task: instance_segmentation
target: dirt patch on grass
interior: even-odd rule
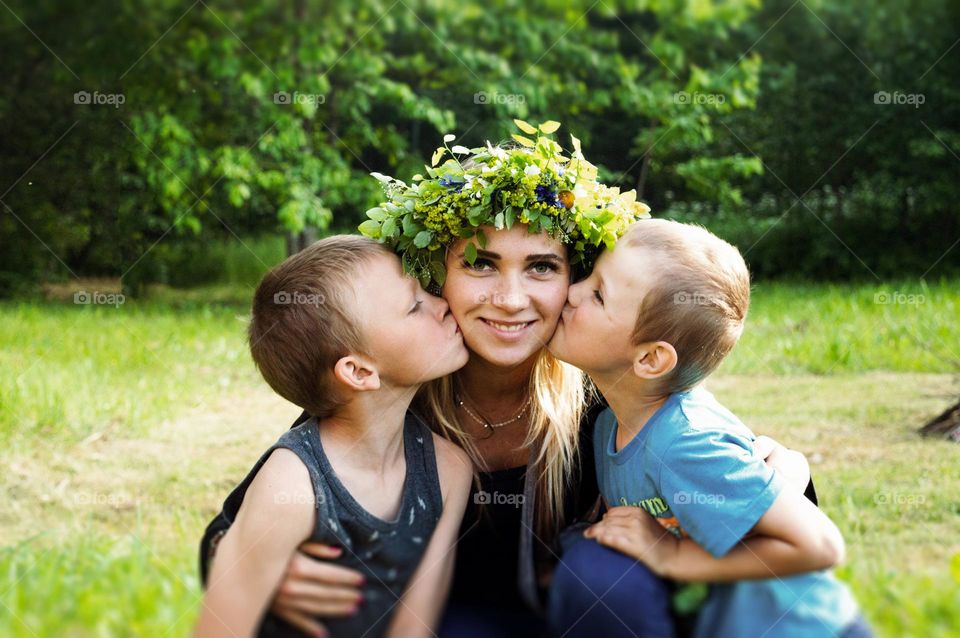
[[[44,439],[10,447],[1,455],[8,470],[0,480],[7,498],[7,507],[0,511],[0,537],[14,541],[42,532],[60,539],[95,529],[108,535],[132,533],[160,544],[181,540],[184,526],[192,528],[217,511],[223,499],[263,451],[291,424],[300,411],[261,384],[194,409],[150,428],[148,436],[129,438],[117,425],[109,425],[69,448]]]

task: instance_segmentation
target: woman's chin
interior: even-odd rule
[[[534,343],[523,342],[508,345],[483,342],[476,344],[468,344],[469,349],[476,355],[491,364],[500,367],[515,367],[525,362],[542,350],[544,346],[542,342],[538,341]]]

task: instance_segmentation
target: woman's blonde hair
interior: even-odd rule
[[[573,471],[577,464],[580,423],[585,407],[585,379],[582,371],[557,359],[544,347],[535,363],[529,382],[529,392],[531,399],[530,427],[524,446],[538,451],[533,456],[533,467],[528,469],[527,477],[536,477],[536,506],[534,531],[548,542],[556,536],[564,519],[564,496],[571,484]],[[488,470],[471,437],[464,428],[457,415],[454,385],[455,373],[425,384],[419,393],[416,401],[420,413],[434,428],[437,433],[461,446],[469,455],[477,468],[482,471]]]

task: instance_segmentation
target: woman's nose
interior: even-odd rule
[[[529,303],[529,298],[523,287],[522,283],[515,278],[510,277],[506,279],[493,296],[492,303],[495,307],[511,312],[515,312],[524,309]]]

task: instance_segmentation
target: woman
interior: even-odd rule
[[[384,177],[390,201],[368,213],[377,224],[360,229],[392,243],[422,280],[443,281],[442,293],[461,329],[471,358],[463,369],[423,388],[416,409],[438,431],[468,450],[478,471],[478,482],[460,532],[453,588],[439,635],[446,637],[545,635],[548,624],[542,613],[554,572],[549,621],[555,631],[574,637],[581,630],[597,635],[658,636],[675,633],[669,603],[671,587],[634,561],[580,537],[576,523],[596,516],[598,497],[592,450],[592,423],[604,405],[587,394],[582,373],[554,358],[545,348],[556,327],[574,272],[571,262],[590,258],[576,242],[584,238],[570,222],[559,235],[555,230],[580,210],[608,209],[614,212],[591,237],[616,236],[646,208],[595,182],[596,171],[577,150],[570,159],[561,157],[557,144],[537,133],[534,150],[474,149],[471,164],[451,159],[431,174],[432,184],[411,187]],[[337,554],[329,547],[306,546],[291,564],[271,610],[308,633],[322,635],[322,626],[312,618],[348,613],[358,599],[357,574],[323,562]],[[410,218],[402,220],[405,237],[432,235],[419,246],[385,237],[390,213],[406,216],[405,200],[417,197],[423,226],[409,228]],[[771,460],[805,483],[805,461],[778,448]],[[514,195],[527,198],[515,224],[496,213],[509,212]],[[211,541],[222,529],[210,528],[204,538],[200,560],[209,560]],[[570,546],[557,569],[561,545]],[[475,214],[478,207],[489,212],[484,216]],[[476,233],[465,238],[464,226]]]

